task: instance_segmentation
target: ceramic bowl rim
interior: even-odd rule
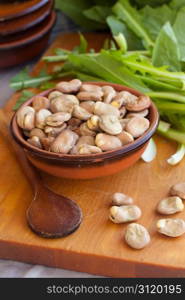
[[[11,35],[19,33],[31,28],[39,24],[47,18],[51,12],[54,2],[54,0],[50,0],[52,1],[49,1],[34,12],[34,14],[27,14],[17,18],[18,20],[21,19],[21,26],[14,28],[11,26],[9,25],[13,25],[14,19],[11,19],[6,21],[10,27],[8,30],[5,24],[5,29],[3,29],[0,33],[0,37],[4,37],[8,35]],[[25,22],[29,17],[29,21],[31,15],[34,15],[34,19],[29,22],[25,23]],[[24,23],[22,23],[22,19],[24,18]],[[35,13],[36,11],[37,14],[35,18]],[[43,13],[43,9],[44,10],[44,14],[40,14]],[[39,12],[39,16],[38,18],[38,14]],[[0,22],[0,26],[2,22]]]
[[[9,50],[13,48],[19,48],[29,44],[37,40],[41,37],[42,37],[49,32],[53,26],[56,20],[56,12],[54,11],[52,11],[48,16],[49,19],[48,22],[45,27],[41,29],[41,30],[37,32],[33,35],[33,34],[26,38],[21,39],[11,42],[4,43],[0,44],[0,51]]]
[[[20,10],[15,14],[15,13],[9,15],[5,15],[0,17],[0,22],[9,21],[7,20],[15,19],[24,15],[30,14],[31,13],[43,6],[50,1],[48,0],[44,0],[40,1],[36,1],[36,3],[33,2],[35,1],[30,1],[29,6]]]

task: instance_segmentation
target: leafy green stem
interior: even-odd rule
[[[176,141],[182,144],[185,144],[185,133],[183,132],[181,132],[177,130],[169,128],[167,131],[163,129],[163,126],[161,126],[161,122],[159,122],[159,125],[157,131],[159,134],[165,137]]]
[[[12,82],[10,83],[10,87],[16,90],[20,90],[20,89],[32,87],[34,86],[34,87],[38,86],[42,83],[53,79],[53,76],[52,75],[49,75],[45,76],[37,78],[33,78],[22,81],[16,82]]]
[[[162,99],[168,99],[166,100],[176,101],[181,103],[185,103],[185,95],[181,95],[176,93],[168,92],[155,92],[151,91],[153,92],[147,92],[146,94],[151,97]]]
[[[135,61],[134,61],[123,59],[123,63],[131,68],[133,68],[139,71],[144,71],[145,73],[154,74],[152,75],[160,76],[166,78],[172,79],[181,80],[185,81],[185,74],[181,72],[171,72],[163,70],[161,70],[158,68],[156,68],[151,65],[151,66]]]

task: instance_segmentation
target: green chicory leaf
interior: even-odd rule
[[[128,44],[127,46],[127,41],[124,35],[122,34],[124,33],[119,33],[119,34],[114,36],[114,40],[116,41],[117,45],[122,52],[122,53],[126,53],[127,52]]]
[[[26,80],[30,79],[31,77],[29,74],[29,68],[27,67],[23,69],[17,74],[15,76],[11,78],[10,83],[13,84],[19,82],[24,82]]]
[[[162,127],[161,122],[159,122],[159,125],[157,131],[159,134],[165,137],[176,141],[180,143],[185,144],[185,133],[183,132],[178,131],[174,129],[170,128],[166,131],[167,130],[163,130],[163,125]]]
[[[185,6],[185,0],[172,0],[169,5],[172,9],[177,10],[184,6]]]
[[[176,37],[172,28],[169,22],[167,22],[162,28],[159,34],[155,43],[154,50],[153,48],[152,61],[153,65],[159,67],[164,65],[168,66],[171,71],[179,71],[181,70],[180,57],[180,51]]]
[[[112,15],[106,18],[107,22],[111,30],[113,36],[118,36],[120,32],[121,33],[125,36],[126,40],[127,40],[128,50],[138,50],[143,49],[143,46],[141,40],[125,25],[123,21],[118,20],[116,16]]]
[[[151,5],[149,6],[155,7],[159,5],[161,5],[165,3],[169,3],[171,1],[169,0],[134,0],[130,1],[134,4],[136,4],[139,6],[137,7],[142,7],[146,5]]]
[[[54,88],[56,85],[55,83],[48,81],[49,82],[45,82],[42,84],[41,85],[39,88],[40,88],[40,90],[44,91],[48,89]]]
[[[128,0],[121,0],[115,4],[112,9],[114,13],[120,20],[125,22],[129,28],[131,30],[140,38],[142,39],[143,43],[143,45],[147,48],[153,47],[154,43],[147,31],[144,27],[142,23],[140,14],[139,13],[135,8],[131,6]]]
[[[155,100],[153,97],[153,99],[155,102],[160,112],[167,114],[176,113],[184,116],[185,114],[185,104],[177,103],[169,101],[163,101]]]
[[[177,87],[169,83],[167,83],[157,79],[155,79],[152,77],[148,75],[147,76],[143,75],[135,75],[139,78],[146,84],[147,84],[148,87],[154,90],[160,91],[158,90],[164,91],[162,90],[169,91],[178,92],[182,90]]]
[[[93,21],[88,19],[83,13],[83,11],[91,7],[92,5],[92,1],[86,0],[55,0],[55,6],[56,8],[61,10],[62,11],[68,16],[77,24],[87,29],[92,30],[98,29],[102,27],[103,26],[99,23],[93,22]]]
[[[151,7],[147,5],[142,9],[140,10],[141,20],[143,24],[148,31],[153,40],[155,40],[157,37],[163,25],[167,22],[168,22],[172,23],[174,18],[174,12],[169,6],[165,5],[154,8]]]
[[[67,50],[62,48],[55,48],[54,51],[55,55],[59,56],[64,55],[66,55],[71,52]]]
[[[45,70],[41,70],[38,76],[31,77],[29,74],[29,70],[28,69],[24,69],[11,79],[10,83],[10,87],[16,90],[19,90],[31,87],[37,87],[41,85],[41,83],[51,80],[54,76],[53,75],[49,75]]]
[[[145,75],[149,74],[151,75],[156,79],[157,79],[169,82],[178,86],[182,85],[183,86],[184,86],[185,78],[185,73],[183,72],[171,72],[166,69],[166,66],[158,67],[153,66],[151,62],[150,61],[145,59],[143,60],[139,60],[139,56],[137,55],[134,55],[130,56],[122,56],[121,59],[124,64],[134,71]]]
[[[164,99],[168,99],[166,100],[176,102],[182,103],[185,103],[185,96],[184,94],[180,94],[171,92],[151,91],[152,92],[147,92],[148,96],[156,98]]]
[[[179,45],[180,53],[180,59],[183,61],[185,61],[185,32],[184,28],[185,16],[185,7],[184,7],[180,9],[176,17],[176,19],[173,26],[174,31]]]
[[[121,55],[119,51],[116,52],[117,57],[109,52],[103,50],[99,55],[95,57],[91,57],[82,55],[75,55],[73,54],[69,55],[69,61],[73,64],[75,71],[81,71],[89,74],[93,76],[98,77],[97,76],[104,80],[132,87],[139,90],[143,92],[149,91],[145,84],[132,73],[129,70],[129,69],[122,64],[120,64],[120,60],[116,58]]]
[[[77,78],[78,78],[83,81],[95,81],[99,82],[104,80],[102,79],[101,78],[97,76],[97,77],[89,75],[88,74],[76,71],[76,73],[75,73]]]
[[[85,53],[87,50],[88,45],[87,41],[84,36],[84,34],[83,36],[80,32],[79,34],[80,40],[80,44],[73,49],[72,52],[77,53]]]
[[[111,6],[118,0],[93,0],[93,1],[96,5],[107,6],[105,5],[110,6]],[[92,0],[89,1],[92,2]]]
[[[171,125],[175,128],[182,131],[185,131],[185,119],[183,114],[181,114],[173,112],[167,112],[163,110],[161,110],[161,117],[168,122],[170,122]]]
[[[83,14],[88,18],[91,20],[95,21],[102,24],[106,25],[106,19],[111,13],[111,8],[107,6],[99,6],[97,5],[83,11]]]

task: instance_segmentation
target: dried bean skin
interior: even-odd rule
[[[72,117],[68,122],[68,129],[73,130],[73,131],[78,128],[80,128],[78,127],[82,124],[82,120],[80,120],[76,118]]]
[[[64,122],[68,121],[71,117],[71,114],[69,113],[63,112],[59,112],[48,116],[46,119],[46,124],[50,126],[56,127],[61,126]]]
[[[32,102],[32,105],[35,110],[35,111],[39,111],[41,109],[49,109],[50,107],[50,102],[48,98],[41,96],[35,96]]]
[[[148,119],[141,117],[132,117],[129,122],[126,124],[125,129],[128,133],[129,133],[135,138],[137,138],[144,134],[147,129],[149,128],[150,124]]]
[[[61,92],[57,91],[53,91],[49,93],[48,98],[50,101],[55,98],[60,96],[63,95]]]
[[[132,223],[128,225],[125,231],[125,240],[126,242],[131,248],[138,249],[138,250],[143,248],[147,246],[150,242],[150,236],[146,228],[140,224],[136,223]]]
[[[73,115],[74,117],[79,119],[81,120],[85,120],[85,121],[89,119],[92,115],[93,114],[91,114],[86,110],[78,105],[75,105],[73,111]]]
[[[126,104],[126,109],[130,111],[135,112],[143,111],[143,110],[148,108],[151,104],[151,101],[149,97],[144,95],[140,95],[142,96],[139,96],[136,102],[132,103],[130,103]]]
[[[83,144],[84,145],[80,145],[79,150],[79,154],[83,155],[92,154],[101,153],[102,151],[99,147],[91,145]]]
[[[90,116],[92,117],[88,119],[87,124],[88,128],[92,130],[97,131],[100,129],[99,126],[100,117],[95,115],[92,115],[94,116]]]
[[[25,106],[18,111],[17,116],[17,122],[20,128],[27,130],[33,130],[31,129],[35,128],[35,110],[30,106]]]
[[[60,82],[56,85],[56,89],[57,89],[63,93],[67,93],[67,94],[71,93],[75,93],[79,91],[80,88],[82,83],[81,82],[81,81],[77,79],[74,79],[68,82]]]
[[[44,129],[44,126],[45,128],[47,118],[52,115],[50,111],[46,109],[42,109],[37,112],[36,113],[36,119],[35,123],[37,128]]]
[[[141,211],[139,207],[135,205],[124,205],[120,206],[112,206],[110,209],[110,216],[109,216],[112,222],[117,223],[124,223],[133,221],[138,220],[141,216]]]
[[[54,142],[55,138],[51,136],[49,136],[47,137],[41,138],[41,143],[43,147],[46,151],[50,151],[50,147],[53,142]]]
[[[103,92],[102,94],[102,92],[96,93],[98,92],[88,92],[82,91],[84,92],[79,92],[77,95],[78,99],[81,101],[101,101],[102,99]]]
[[[99,132],[96,136],[95,140],[95,144],[103,151],[107,151],[112,150],[114,149],[122,146],[121,142],[117,137],[106,134],[100,133]]]
[[[131,120],[129,118],[125,118],[123,119],[119,119],[120,123],[122,127],[122,130],[124,130],[126,126],[126,124]]]
[[[122,145],[125,145],[133,142],[134,140],[133,136],[129,133],[123,130],[119,135],[116,136],[120,139],[120,140],[122,143]]]
[[[99,101],[97,102],[96,103],[94,107],[94,114],[99,116],[106,115],[115,115],[118,119],[120,115],[119,109],[115,107],[110,104],[107,104]]]
[[[105,132],[111,135],[117,135],[121,133],[122,131],[122,126],[118,118],[114,115],[102,115],[100,118],[99,123],[99,127]]]
[[[83,137],[83,135],[87,136],[86,135],[92,136],[96,136],[96,132],[92,130],[88,129],[90,128],[88,127],[86,122],[85,122],[81,124],[79,128],[80,133]]]
[[[57,135],[61,133],[61,131],[65,129],[67,126],[66,122],[65,124],[64,122],[61,126],[57,127],[49,126],[50,125],[45,126],[44,130],[45,132],[48,136],[48,137],[52,136],[53,137],[57,137]]]
[[[30,135],[29,135],[31,139],[32,136],[36,136],[40,138],[46,137],[46,135],[43,130],[42,130],[38,128],[34,128],[30,131]]]
[[[118,206],[125,205],[129,205],[133,203],[133,199],[130,197],[122,193],[117,193],[119,192],[115,193],[112,196],[112,204]]]
[[[110,104],[113,99],[116,95],[116,92],[113,87],[109,86],[103,86],[102,88],[103,94],[104,92],[103,97],[103,102],[109,104]]]
[[[185,200],[185,182],[180,182],[182,183],[178,183],[172,186],[170,190],[170,194],[173,196],[177,196],[184,200]]]
[[[129,112],[126,116],[126,118],[130,118],[139,116],[144,117],[146,117],[148,115],[149,111],[150,110],[146,109],[145,110],[137,112]]]
[[[94,109],[95,103],[94,101],[84,101],[80,103],[80,107],[84,108],[85,109],[90,113],[93,114],[94,113]]]
[[[184,208],[184,206],[182,202],[181,198],[180,198],[176,196],[172,196],[174,197],[169,197],[162,200],[158,203],[157,210],[159,213],[168,215],[176,213],[182,211]]]
[[[122,92],[119,92],[115,98],[114,97],[113,101],[121,101],[122,103],[122,105],[132,104],[136,103],[137,99],[138,99],[137,96],[134,95],[129,92],[125,91],[120,91]]]
[[[38,148],[42,149],[42,145],[40,141],[40,138],[37,136],[33,136],[27,140],[28,143]]]
[[[51,145],[50,150],[56,153],[60,153],[67,154],[73,147],[77,141],[79,136],[72,131],[68,129],[65,129],[60,133]]]
[[[88,84],[82,84],[80,90],[81,91],[87,92],[100,93],[102,94],[102,88],[100,86]]]
[[[184,234],[185,232],[185,221],[181,219],[159,219],[157,223],[157,228],[158,232],[164,235],[171,237],[178,237]]]
[[[51,103],[50,108],[53,113],[61,112],[65,112],[72,113],[74,106],[74,105],[79,104],[79,102],[77,98],[73,95],[63,95],[59,97],[57,97],[51,100]]]
[[[127,112],[125,107],[124,106],[119,109],[120,113],[120,118],[123,118],[126,114]]]
[[[70,152],[72,154],[79,154],[79,149],[81,145],[88,145],[95,146],[95,142],[94,137],[90,136],[81,136],[78,140],[78,141],[75,146],[74,146]]]

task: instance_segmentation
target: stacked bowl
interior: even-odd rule
[[[38,55],[46,48],[51,30],[55,23],[56,19],[56,14],[53,9],[54,0],[28,0],[24,1],[22,0],[14,1],[10,0],[0,1],[0,68],[4,68],[20,64],[32,59],[34,57]]]

